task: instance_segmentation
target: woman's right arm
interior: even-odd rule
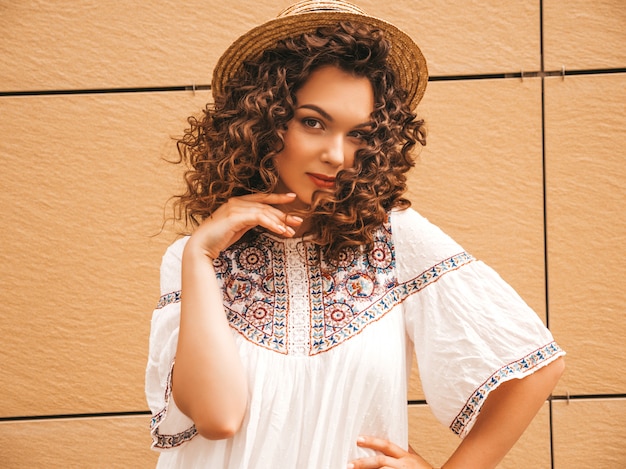
[[[232,199],[221,207],[198,227],[185,246],[182,259],[182,291],[180,327],[172,383],[172,391],[175,402],[181,411],[193,420],[199,434],[209,439],[221,439],[231,437],[240,427],[246,410],[248,390],[244,371],[222,302],[222,295],[213,266],[213,260],[252,227],[261,226],[273,232],[286,236],[293,236],[294,230],[302,221],[298,218],[287,215],[271,205],[288,204],[294,200],[294,194],[255,194]]]

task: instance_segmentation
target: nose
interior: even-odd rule
[[[346,145],[342,136],[338,135],[337,136],[329,137],[321,155],[321,161],[334,167],[338,167],[344,165],[346,158]]]

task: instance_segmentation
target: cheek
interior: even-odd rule
[[[297,138],[293,135],[292,135],[285,138],[282,151],[275,156],[275,161],[276,165],[279,165],[285,169],[288,170],[295,166],[299,166],[303,165],[311,153],[310,146],[307,142]]]
[[[275,171],[276,176],[281,179],[284,179],[285,177],[290,178],[290,175],[294,173],[294,170],[300,166],[293,158],[292,154],[284,150],[275,156],[273,160]]]
[[[353,168],[355,165],[355,163],[357,156],[356,157],[358,151],[364,148],[363,146],[359,146],[355,145],[350,148],[346,150],[346,156],[344,162],[345,167],[348,168]]]
[[[355,152],[353,152],[346,157],[345,162],[344,164],[346,168],[353,168],[355,163],[356,158],[355,154],[357,153]]]
[[[280,153],[273,157],[273,163],[274,171],[277,177],[280,177],[280,175],[282,171],[283,166],[283,162],[282,153]]]

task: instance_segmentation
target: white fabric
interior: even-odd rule
[[[406,389],[411,353],[416,352],[426,399],[437,418],[461,437],[467,435],[488,393],[507,380],[525,376],[564,354],[537,316],[495,272],[463,251],[461,247],[412,209],[391,212],[390,221],[377,232],[375,250],[367,255],[356,250],[337,266],[316,262],[317,249],[305,239],[284,239],[262,234],[252,244],[235,246],[224,253],[215,264],[230,322],[249,381],[249,406],[241,430],[229,440],[210,441],[196,434],[192,421],[178,410],[170,395],[170,373],[174,362],[180,310],[180,263],[186,238],[175,242],[165,253],[161,269],[161,299],[153,314],[145,390],[152,413],[153,448],[161,451],[158,468],[264,469],[287,468],[309,469],[344,468],[351,459],[371,454],[355,446],[358,435],[378,435],[407,448]]]

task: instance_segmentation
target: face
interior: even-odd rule
[[[298,196],[294,208],[303,208],[310,205],[314,191],[333,190],[337,173],[343,169],[353,167],[356,151],[367,146],[362,134],[371,129],[371,117],[374,107],[374,98],[372,86],[366,77],[356,77],[334,66],[326,66],[313,72],[305,83],[296,94],[296,106],[294,118],[288,123],[284,136],[284,149],[274,158],[279,177],[278,193],[293,192]]]

